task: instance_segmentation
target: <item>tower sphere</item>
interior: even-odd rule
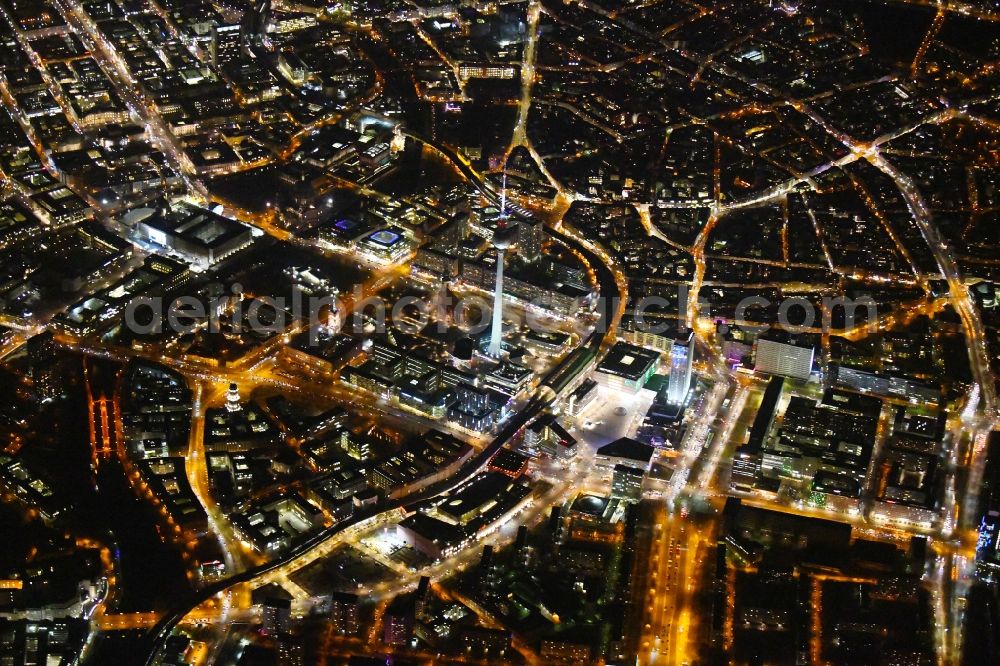
[[[493,247],[499,250],[506,250],[514,244],[516,236],[516,228],[511,225],[505,224],[505,220],[501,220],[496,229],[493,235],[492,242]]]

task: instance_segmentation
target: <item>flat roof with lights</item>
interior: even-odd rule
[[[402,240],[402,235],[399,233],[390,229],[380,229],[370,234],[364,241],[370,243],[386,248],[394,246]]]
[[[655,351],[622,342],[617,342],[598,367],[598,371],[606,374],[618,376],[633,380],[637,380],[644,376],[659,361],[659,353]]]

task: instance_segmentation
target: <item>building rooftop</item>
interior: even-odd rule
[[[638,380],[648,373],[656,364],[659,360],[659,353],[655,351],[618,341],[612,348],[598,366],[596,371],[608,374],[623,377],[630,380]]]
[[[158,211],[141,222],[152,231],[162,233],[165,240],[170,237],[182,239],[187,243],[206,249],[217,248],[250,231],[246,225],[208,210],[183,203]]]
[[[654,450],[653,447],[628,437],[623,437],[601,447],[597,451],[598,458],[607,458],[615,460],[625,460],[648,465],[652,458]]]

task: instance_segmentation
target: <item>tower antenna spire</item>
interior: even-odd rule
[[[501,220],[507,220],[507,207],[506,203],[507,197],[507,182],[506,165],[505,163],[502,178],[501,202],[500,207],[500,216]]]

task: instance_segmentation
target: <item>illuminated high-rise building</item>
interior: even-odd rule
[[[754,368],[755,372],[767,374],[785,376],[803,380],[808,379],[811,373],[815,354],[815,348],[807,343],[802,345],[763,338],[759,338],[756,343],[755,351]]]
[[[257,46],[261,44],[266,33],[271,13],[271,0],[254,0],[244,12],[242,20],[242,36],[245,48],[252,46]]]
[[[686,399],[690,390],[693,364],[693,332],[689,329],[682,329],[675,338],[672,344],[670,354],[670,367],[667,390],[667,402],[672,405],[682,405]]]
[[[276,635],[287,634],[290,626],[291,612],[291,601],[283,597],[268,597],[263,600],[262,617],[263,630],[270,635]]]
[[[208,47],[210,60],[213,66],[217,67],[221,65],[238,61],[243,57],[242,42],[242,26],[237,24],[223,25],[213,26]]]
[[[518,225],[518,254],[525,262],[534,263],[540,260],[543,256],[542,247],[545,237],[545,231],[543,222],[536,219],[524,218],[519,220]]]
[[[227,392],[225,405],[227,411],[231,413],[240,411],[242,408],[240,395],[237,383],[231,383]]]
[[[47,331],[29,339],[27,343],[27,354],[29,362],[29,371],[35,390],[41,399],[52,399],[61,393],[63,385],[63,369],[59,361],[56,344],[52,333]]]

